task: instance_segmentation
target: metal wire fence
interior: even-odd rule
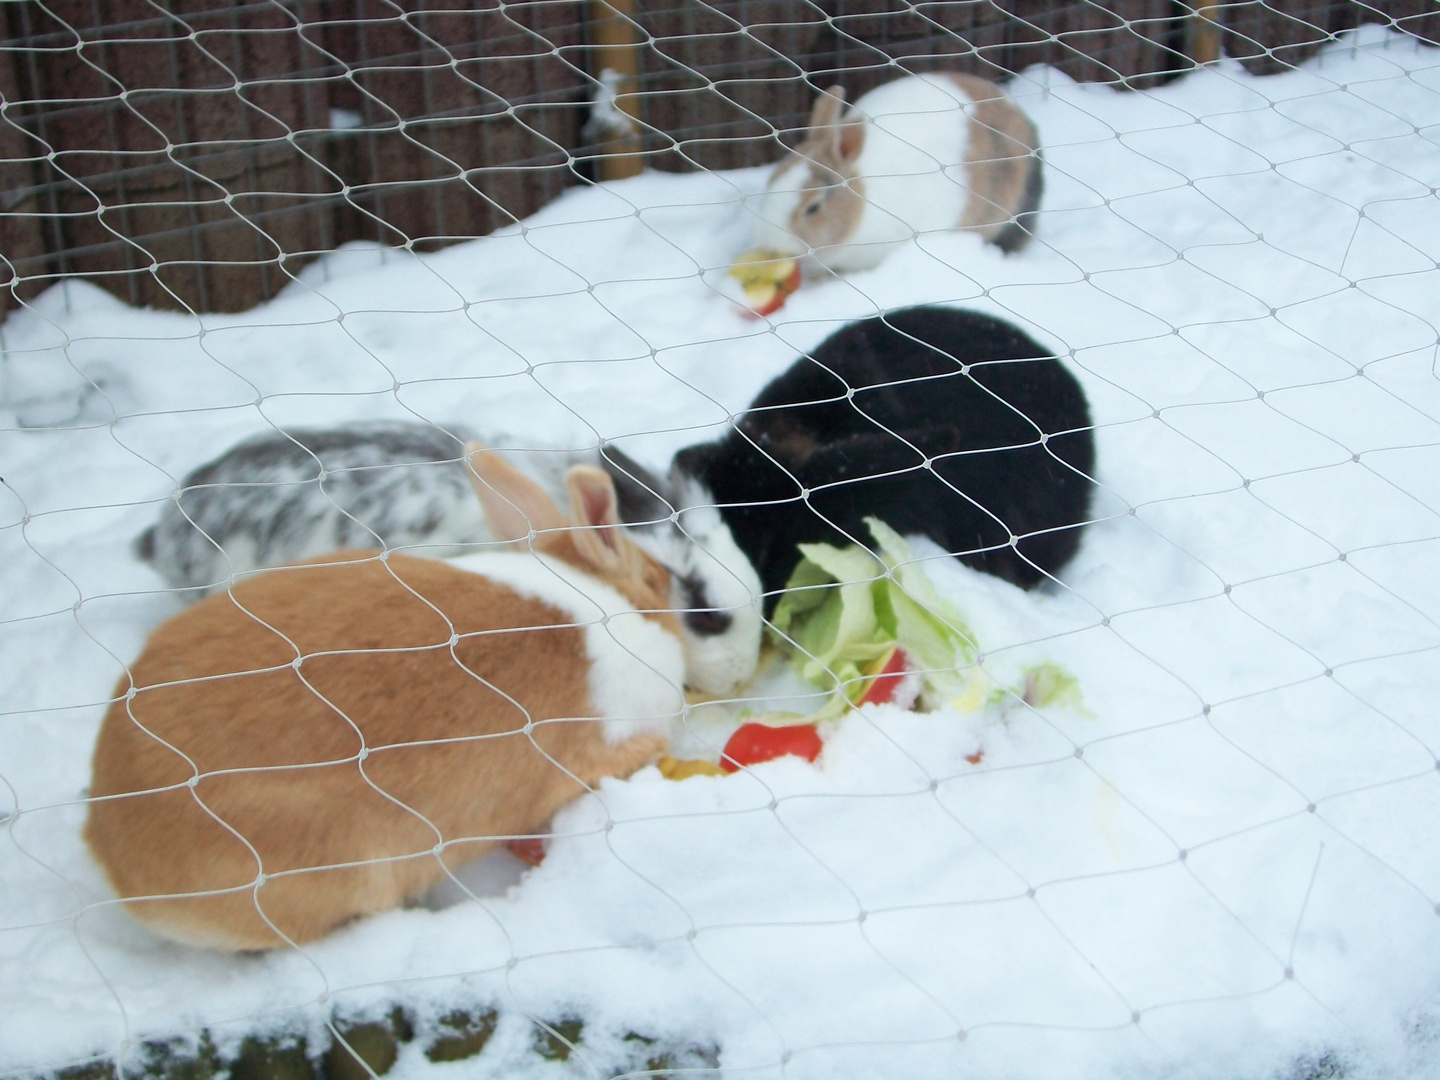
[[[1431,1],[1247,3],[825,0],[507,2],[45,0],[0,6],[0,315],[0,576],[9,591],[0,617],[0,972],[0,1076],[12,1080],[333,1080],[465,1076],[1172,1076],[1254,1080],[1437,1075],[1440,735],[1434,716],[1440,605],[1433,570],[1440,541],[1436,106],[1440,15]],[[1035,593],[970,573],[934,543],[903,556],[968,605],[961,692],[929,714],[857,711],[827,729],[823,765],[671,783],[677,761],[624,785],[600,781],[556,818],[549,863],[522,880],[447,879],[451,894],[351,924],[312,945],[238,957],[161,942],[129,917],[82,842],[100,715],[126,707],[142,644],[196,583],[155,576],[156,528],[201,513],[185,498],[307,490],[326,521],[380,540],[341,494],[345,479],[407,466],[454,479],[467,434],[554,464],[618,447],[655,468],[741,421],[759,389],[843,325],[917,303],[977,311],[1032,332],[1085,389],[1097,454],[1080,555]],[[799,139],[817,93],[838,82],[852,100],[903,72],[971,73],[1004,83],[1045,132],[1046,201],[1032,245],[1007,257],[949,229],[925,232],[877,271],[811,278],[769,319],[739,312],[732,268],[768,165]],[[774,701],[751,685],[682,704],[676,750],[717,757],[714,735]],[[423,446],[404,461],[337,457],[335,431],[400,422]],[[254,437],[283,467],[261,479],[192,471]],[[923,472],[963,450],[906,428]],[[296,639],[294,672],[321,670],[334,652]],[[794,468],[799,500],[848,483]],[[675,512],[699,536],[723,499]],[[202,765],[175,790],[225,780]],[[230,555],[258,541],[237,520]],[[365,744],[348,766],[398,749]],[[440,835],[441,849],[497,837]]]
[[[572,185],[597,178],[597,158],[614,149],[584,143],[585,120],[599,87],[594,26],[617,9],[577,2],[404,4],[375,0],[307,0],[169,5],[137,0],[102,4],[64,0],[5,5],[6,38],[0,51],[0,183],[5,191],[0,237],[7,277],[0,300],[5,309],[69,275],[84,274],[132,304],[236,312],[272,296],[314,255],[356,238],[427,250],[516,222]],[[712,3],[637,3],[619,16],[635,57],[628,108],[640,122],[644,164],[659,169],[729,168],[771,161],[803,123],[816,89],[840,80],[854,98],[895,73],[948,67],[1002,80],[1032,64],[1048,64],[1079,80],[1150,87],[1195,67],[1195,53],[1220,47],[1259,74],[1285,70],[1351,26],[1377,21],[1434,42],[1440,20],[1426,0],[1371,4],[1314,0],[1186,5],[1167,0],[1068,3],[973,0],[925,4],[730,0]]]

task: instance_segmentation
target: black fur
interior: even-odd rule
[[[611,477],[616,491],[618,512],[621,520],[631,524],[664,522],[674,513],[663,482],[647,469],[613,446],[606,444],[601,447],[601,465]]]
[[[601,465],[611,477],[617,494],[617,507],[620,519],[633,525],[664,525],[673,515],[672,495],[667,494],[666,485],[650,471],[613,446],[606,445],[601,448]],[[671,567],[672,581],[678,588],[683,606],[681,618],[687,628],[698,637],[713,637],[729,630],[733,622],[732,614],[716,608],[703,575],[692,570],[688,573]]]
[[[715,442],[685,448],[676,455],[675,470],[699,481],[712,493],[739,546],[755,564],[771,606],[799,560],[798,542],[873,543],[862,519],[872,514],[903,534],[926,534],[967,564],[1030,589],[1060,569],[1075,552],[1091,500],[1094,442],[1088,406],[1079,384],[1065,368],[1020,330],[984,314],[919,306],[845,326],[767,386],[729,434]]]
[[[1020,205],[1016,209],[1013,219],[1008,223],[992,238],[991,242],[1007,255],[1017,252],[1027,245],[1034,233],[1035,220],[1043,194],[1043,156],[1037,149],[1027,174]]]

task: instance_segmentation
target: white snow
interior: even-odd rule
[[[1009,259],[963,235],[931,234],[871,272],[805,285],[770,321],[747,318],[728,300],[725,270],[750,234],[741,198],[763,185],[764,171],[639,178],[569,193],[518,227],[428,256],[355,245],[320,260],[277,300],[245,314],[196,317],[132,309],[81,281],[58,285],[4,323],[0,383],[0,854],[0,1073],[32,1073],[208,1027],[221,1042],[261,1029],[318,1030],[326,1016],[403,1003],[425,1024],[454,1003],[494,1003],[504,1019],[482,1055],[435,1067],[410,1043],[391,1076],[561,1076],[605,1069],[625,1032],[719,1045],[726,1073],[751,1077],[1288,1077],[1331,1054],[1355,1077],[1440,1077],[1440,376],[1440,51],[1367,27],[1288,75],[1255,79],[1230,62],[1144,93],[1075,84],[1047,68],[1028,71],[1013,88],[1046,145],[1047,189],[1037,243]],[[1099,427],[1097,517],[1059,587],[1026,594],[920,547],[932,579],[975,627],[997,680],[1039,658],[1061,664],[1079,680],[1087,708],[914,715],[872,705],[841,723],[816,767],[785,759],[734,776],[670,782],[650,768],[564,810],[545,863],[521,876],[483,869],[460,903],[375,916],[302,951],[227,957],[159,943],[120,910],[80,841],[91,745],[112,686],[151,629],[181,606],[128,547],[185,472],[266,426],[416,416],[576,449],[610,438],[650,465],[713,433],[775,373],[846,321],[922,301],[968,306],[1015,320],[1057,350],[1085,384]],[[527,1019],[586,1018],[578,1055],[566,1065],[526,1054]],[[696,712],[695,732],[717,730],[713,707]]]

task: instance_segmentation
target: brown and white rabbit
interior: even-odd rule
[[[358,421],[327,427],[270,431],[244,440],[185,476],[153,525],[140,535],[134,549],[183,597],[195,599],[228,586],[232,577],[345,549],[377,546],[419,548],[418,553],[441,558],[495,539],[474,496],[465,461],[463,428],[446,430],[426,422]],[[598,464],[612,475],[629,537],[664,564],[671,575],[670,606],[678,612],[687,655],[687,682],[711,695],[729,692],[754,674],[762,637],[758,579],[713,509],[691,508],[681,515],[655,500],[649,472],[612,446],[599,451],[507,450],[505,455],[538,479],[547,491],[559,491],[567,464]]]
[[[804,142],[776,166],[758,203],[754,247],[804,259],[807,270],[854,271],[874,267],[895,247],[924,232],[969,228],[1007,253],[1020,249],[1029,240],[1028,220],[1039,205],[1043,184],[1038,136],[1031,121],[995,84],[973,76],[945,73],[909,76],[882,85],[862,96],[842,117],[843,89],[833,86],[816,100]]]
[[[574,516],[567,519],[538,485],[491,453],[473,458],[477,489],[495,534],[525,549],[472,555],[453,562],[354,550],[259,574],[187,609],[158,628],[118,689],[97,741],[85,839],[132,915],[157,932],[180,942],[235,951],[312,941],[355,917],[392,908],[506,838],[534,832],[567,802],[610,775],[627,775],[657,755],[682,704],[684,661],[665,570],[619,529],[614,484],[598,467],[576,466],[565,477]]]

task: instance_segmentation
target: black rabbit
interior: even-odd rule
[[[703,499],[717,504],[740,549],[752,559],[771,606],[799,561],[798,542],[871,543],[863,517],[875,515],[902,534],[925,534],[967,564],[1029,589],[1059,570],[1076,551],[1091,499],[1094,441],[1087,401],[1076,379],[1038,343],[1002,320],[973,312],[917,306],[847,325],[767,385],[730,433],[717,441],[684,448],[674,458],[672,487],[698,481]]]

